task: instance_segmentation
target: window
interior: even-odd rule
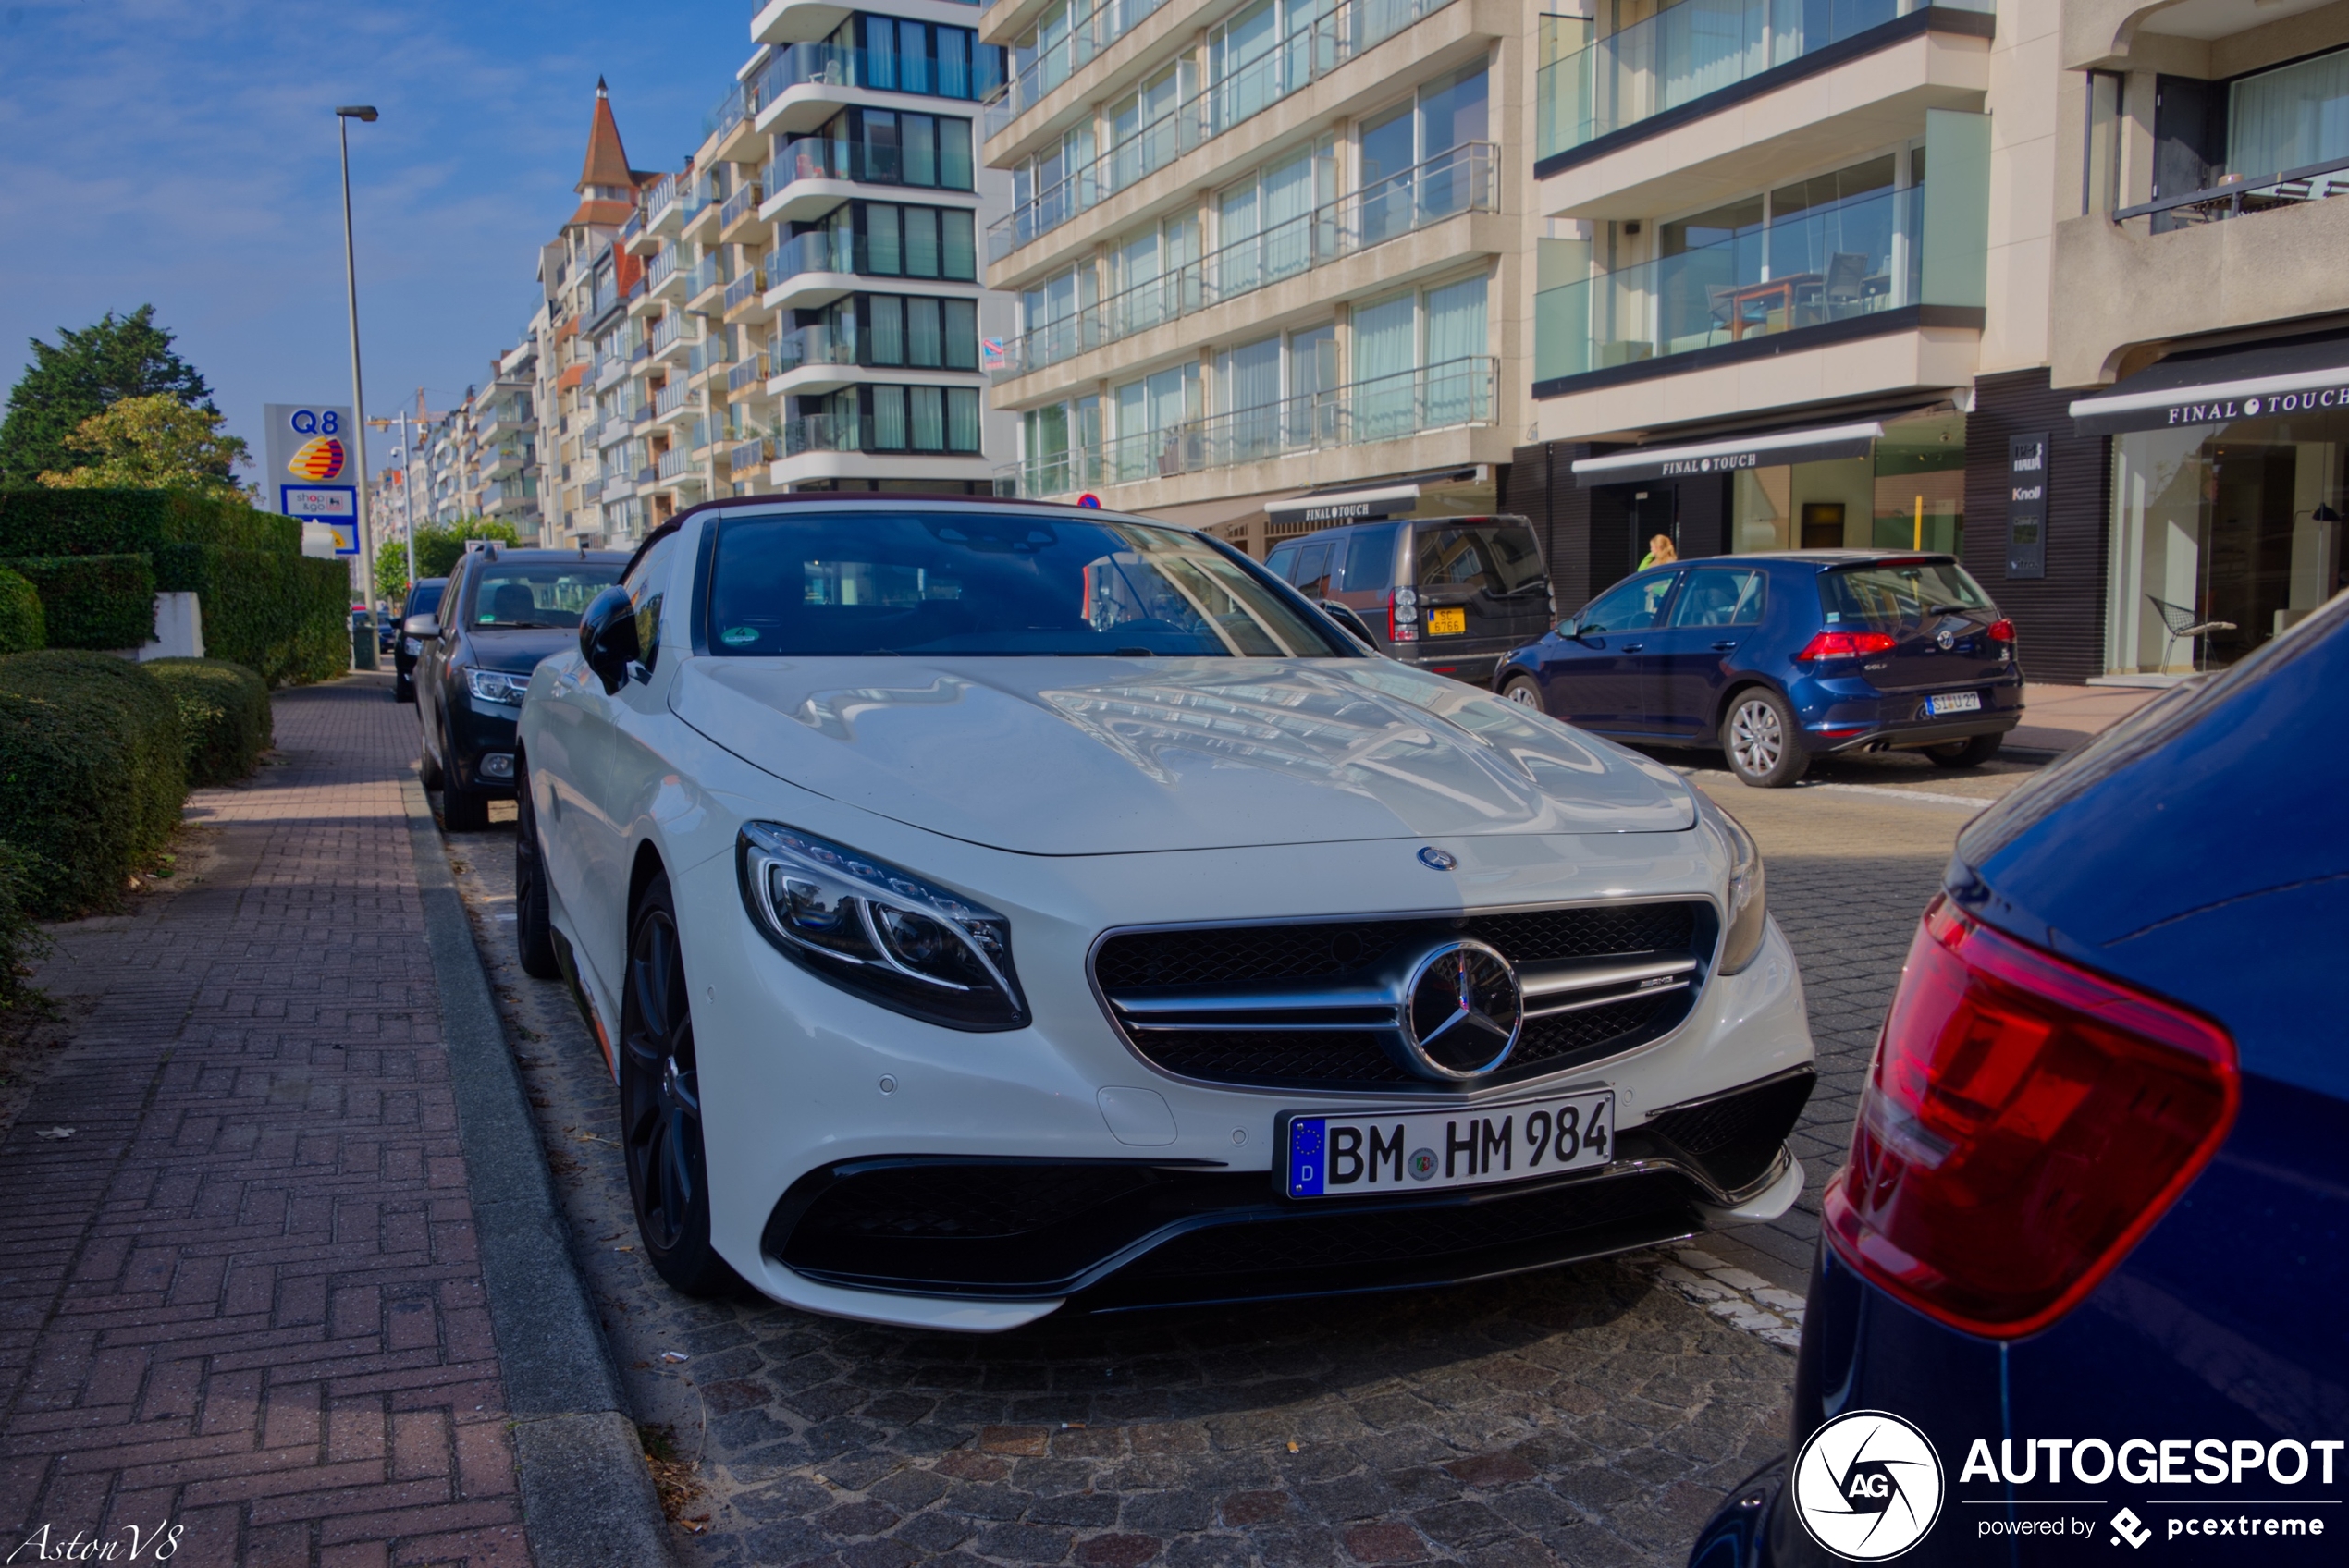
[[[1909,567],[1874,567],[1825,572],[1819,579],[1822,607],[1829,626],[1860,627],[1889,631],[1913,631],[1934,616],[1934,606],[1953,606],[1962,610],[1986,609],[1991,602],[1962,568],[1953,563],[1926,563]]]
[[[1692,572],[1674,609],[1671,624],[1676,627],[1722,628],[1760,625],[1766,606],[1766,574],[1759,570],[1701,568]]]
[[[858,415],[867,422],[860,448],[872,451],[975,454],[980,450],[978,388],[868,385],[835,394],[835,412]]]
[[[868,88],[971,100],[985,98],[1002,80],[1002,51],[995,46],[978,43],[972,30],[862,14],[842,24],[830,38],[835,48],[857,52],[855,84]]]
[[[1386,439],[1418,430],[1491,418],[1492,375],[1486,317],[1487,277],[1480,275],[1452,284],[1358,306],[1353,312],[1354,388],[1351,417],[1357,439]]]
[[[1659,615],[1678,573],[1666,571],[1632,578],[1598,597],[1577,619],[1579,634],[1585,635],[1650,630],[1658,624]]]
[[[2118,209],[2120,202],[2121,153],[2125,127],[2124,107],[2125,76],[2111,72],[2091,71],[2087,73],[2086,123],[2083,171],[2082,209],[2083,215],[2107,214]]]
[[[1329,570],[1334,548],[1333,542],[1324,541],[1302,545],[1288,578],[1306,595],[1316,599],[1325,597],[1330,590]]]
[[[1347,592],[1382,591],[1393,586],[1395,531],[1392,527],[1358,527],[1351,532],[1340,586]]]
[[[1116,439],[1107,478],[1113,483],[1155,476],[1162,472],[1183,472],[1198,465],[1184,460],[1197,435],[1186,442],[1186,430],[1199,418],[1201,393],[1198,363],[1194,359],[1113,388]]]
[[[1420,524],[1414,540],[1415,577],[1420,587],[1474,585],[1497,597],[1507,597],[1547,583],[1537,544],[1528,527],[1512,523]]]
[[[1337,174],[1334,141],[1325,141],[1258,171],[1217,195],[1217,249],[1208,286],[1221,297],[1247,291],[1301,271],[1312,263],[1315,251],[1310,227],[1315,209],[1335,201]]]
[[[2337,51],[2235,81],[2229,88],[2226,166],[2249,178],[2349,158],[2349,49]]]

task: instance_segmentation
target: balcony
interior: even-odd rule
[[[762,199],[759,186],[755,182],[744,182],[721,204],[719,224],[719,239],[726,242],[736,242],[744,225],[757,220]]]
[[[744,272],[728,285],[723,297],[723,310],[728,320],[764,320],[771,313],[764,300],[767,279],[767,270],[762,260],[745,265]]]
[[[609,502],[626,498],[634,495],[635,480],[633,473],[623,471],[609,474],[601,483],[596,493],[599,500]]]
[[[725,337],[718,337],[691,347],[688,356],[688,376],[696,376],[719,364],[730,362],[732,359],[731,349]]]
[[[1020,115],[1036,106],[1043,98],[1130,31],[1161,8],[1165,0],[1107,0],[1074,19],[1069,28],[1050,44],[1040,44],[1032,58],[1019,67],[1000,94],[988,100],[984,115],[983,134],[990,139],[1001,133]]]
[[[1816,207],[1714,244],[1583,277],[1538,292],[1535,298],[1535,396],[1545,397],[1782,354],[1802,335],[1819,346],[1926,326],[1981,326],[1986,287],[1987,127],[1975,170],[1958,156],[1932,160],[1933,180]]]
[[[653,325],[648,339],[650,355],[656,359],[664,357],[683,341],[686,314],[682,311],[672,310]]]
[[[480,466],[479,472],[484,481],[515,473],[535,461],[535,448],[525,444],[514,443],[494,448]]]
[[[762,469],[773,460],[776,454],[776,444],[773,436],[755,435],[731,446],[728,454],[730,471],[734,474],[742,475],[754,469]]]
[[[623,405],[611,414],[596,433],[596,444],[599,449],[604,449],[628,438],[634,430],[633,407]]]
[[[1936,24],[1986,35],[1995,0],[1679,0],[1642,22],[1597,39],[1588,18],[1543,17],[1535,93],[1537,162],[1566,154],[1683,109],[1704,113],[1707,100],[1738,101],[1819,67]]]
[[[1472,356],[1418,370],[1368,379],[1320,394],[1102,442],[1099,445],[1004,465],[996,471],[996,494],[1027,498],[1064,494],[1073,490],[1167,478],[1314,451],[1406,438],[1437,430],[1490,424],[1494,421],[1498,360],[1490,356]]]
[[[1325,13],[1309,17],[1251,60],[1179,104],[1117,145],[990,225],[988,233],[988,261],[1002,263],[1015,251],[1294,93],[1446,5],[1452,0],[1342,0]]]
[[[674,447],[659,454],[657,465],[657,479],[664,483],[673,483],[681,477],[691,473],[695,467],[691,452],[682,447]]]
[[[646,263],[644,280],[645,292],[648,297],[659,298],[669,286],[683,282],[677,268],[682,248],[671,244],[655,254]]]
[[[645,232],[653,235],[674,234],[682,218],[679,197],[688,181],[676,173],[664,174],[646,192],[640,207],[646,216]]]
[[[1010,341],[997,380],[1027,374],[1314,269],[1465,213],[1497,211],[1498,144],[1480,141],[1462,145],[1368,189],[1203,256],[1200,260],[1113,295],[1093,307],[1034,329]]]
[[[689,387],[683,382],[673,382],[656,392],[651,403],[652,416],[655,421],[665,421],[687,409],[690,395]]]
[[[685,296],[688,309],[707,313],[709,295],[726,281],[720,258],[713,254],[703,257],[691,271],[685,288]]]
[[[618,384],[626,375],[628,361],[625,353],[616,352],[609,355],[600,355],[595,360],[592,381],[595,390],[602,392]]]
[[[761,386],[767,378],[767,356],[762,352],[755,352],[747,359],[731,367],[726,381],[727,390],[730,397],[740,392],[744,388]]]

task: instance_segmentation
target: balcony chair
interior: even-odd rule
[[[2163,669],[2167,668],[2170,654],[2177,640],[2190,639],[2195,651],[2193,667],[2197,674],[2203,670],[2204,639],[2211,632],[2238,631],[2235,623],[2214,619],[2197,621],[2192,610],[2147,594],[2162,620],[2168,635],[2163,658]]]
[[[1857,312],[1862,308],[1869,279],[1872,257],[1864,253],[1838,252],[1831,254],[1821,288],[1821,301],[1825,317],[1830,320],[1842,319]]]

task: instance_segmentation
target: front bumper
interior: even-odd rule
[[[443,759],[444,767],[464,788],[493,796],[511,796],[514,786],[510,762],[515,752],[519,708],[480,704],[468,693],[452,698],[448,708],[449,755]],[[486,771],[484,765],[491,758],[504,758],[506,770],[502,774]]]

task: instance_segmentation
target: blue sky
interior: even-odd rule
[[[373,103],[383,118],[351,128],[352,195],[368,411],[394,412],[423,386],[436,412],[486,377],[492,356],[514,345],[535,303],[535,252],[572,211],[598,74],[605,76],[633,165],[673,169],[700,141],[702,117],[749,55],[750,0],[569,0],[314,4],[307,0],[0,0],[0,233],[11,237],[0,276],[0,389],[14,385],[31,357],[27,342],[152,301],[183,353],[207,378],[232,430],[259,448],[264,401],[349,401],[350,384],[334,105]]]

